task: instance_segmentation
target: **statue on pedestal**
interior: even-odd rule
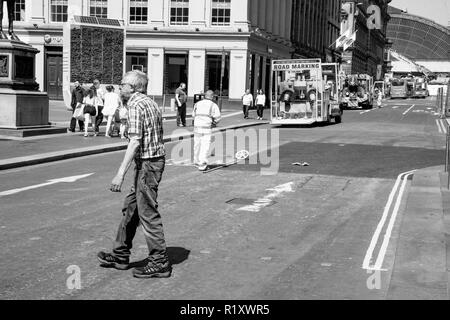
[[[14,34],[13,27],[14,16],[15,0],[4,0],[0,0],[0,39],[8,39],[6,34],[3,31],[3,5],[4,1],[8,2],[7,3],[8,21],[8,33],[10,36],[11,40],[19,40],[17,36]]]

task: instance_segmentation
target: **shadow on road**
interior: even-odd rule
[[[178,247],[170,247],[166,249],[169,257],[169,260],[172,265],[177,265],[182,263],[187,260],[191,251],[184,248]],[[144,260],[137,261],[130,263],[129,268],[143,267],[147,265],[147,259],[142,259]]]

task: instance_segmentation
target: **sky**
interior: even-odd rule
[[[450,19],[450,0],[394,0],[389,4],[392,6],[403,10],[407,9],[408,13],[424,17],[434,21],[444,26],[448,26]]]

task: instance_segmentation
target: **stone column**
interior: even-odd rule
[[[235,29],[241,29],[243,33],[244,32],[248,32],[249,30],[249,11],[248,13],[249,5],[248,0],[242,1],[244,0],[231,0],[231,21],[232,27],[233,25]]]
[[[231,50],[230,59],[230,79],[233,79],[230,82],[229,95],[229,99],[240,100],[243,93],[245,92],[247,79],[247,70],[248,52],[245,50]]]
[[[26,8],[26,20],[31,22],[38,23],[42,23],[45,21],[44,10],[44,0],[27,0],[25,4]]]
[[[269,0],[258,0],[258,6],[257,4],[258,14],[258,26],[262,29],[266,30],[266,2]]]
[[[205,84],[205,74],[206,54],[206,50],[189,50],[189,69],[188,80],[188,96],[192,97],[196,94],[204,90]]]
[[[156,26],[156,27],[160,26],[164,26],[164,0],[149,0],[149,22],[152,26]]]
[[[270,0],[267,0],[266,3],[266,14],[265,19],[266,31],[270,33],[273,33],[273,27],[274,11],[273,13],[274,5],[274,1]]]
[[[190,1],[189,4],[189,21],[190,23],[193,27],[204,28],[206,27],[205,6],[206,5],[205,1]]]
[[[149,79],[148,94],[154,96],[163,96],[163,89],[164,67],[164,48],[148,48],[148,71]]]

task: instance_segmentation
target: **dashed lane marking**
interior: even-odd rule
[[[404,116],[408,114],[415,106],[416,105],[413,105],[403,113]]]

